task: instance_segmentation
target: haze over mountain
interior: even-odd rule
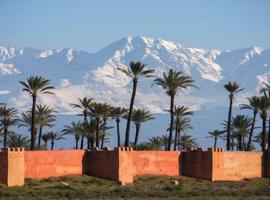
[[[237,81],[245,89],[236,100],[238,104],[244,101],[246,96],[255,94],[264,82],[268,82],[270,75],[270,49],[264,49],[257,47],[248,47],[243,49],[228,51],[224,51],[217,49],[210,50],[190,47],[171,41],[146,37],[133,37],[129,36],[113,43],[94,53],[69,48],[47,49],[37,49],[24,47],[0,46],[0,101],[8,103],[21,110],[28,109],[31,103],[28,96],[21,92],[21,87],[18,82],[31,75],[41,75],[52,81],[56,88],[54,97],[44,95],[39,99],[39,103],[45,103],[55,107],[62,114],[72,114],[76,113],[69,104],[77,101],[78,97],[92,97],[97,101],[106,102],[113,105],[128,106],[131,92],[131,84],[129,79],[116,68],[128,66],[130,61],[137,60],[148,64],[148,68],[154,68],[157,76],[161,76],[163,72],[173,68],[181,71],[192,76],[199,88],[185,91],[177,97],[176,104],[189,106],[196,111],[193,132],[204,132],[203,138],[207,131],[218,128],[219,124],[214,120],[226,119],[227,93],[222,86],[228,81]],[[169,107],[169,99],[161,88],[151,86],[152,80],[141,79],[135,105],[138,109],[142,107],[156,113],[162,113]],[[202,121],[205,128],[200,128]],[[208,119],[209,123],[200,119]],[[219,113],[219,117],[212,116]],[[168,121],[162,122],[166,126]]]

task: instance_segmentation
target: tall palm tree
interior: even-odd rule
[[[162,78],[156,78],[154,81],[154,85],[157,85],[162,87],[170,98],[170,113],[171,117],[170,122],[170,128],[168,145],[167,150],[171,150],[172,137],[173,133],[174,112],[173,107],[174,109],[174,102],[175,96],[179,90],[186,89],[190,87],[194,87],[197,88],[194,84],[194,80],[189,76],[184,74],[180,71],[175,71],[177,70],[170,69],[170,70],[167,75],[164,71]]]
[[[218,137],[219,138],[221,138],[225,132],[228,132],[226,130],[224,131],[215,130],[213,131],[208,132],[209,136],[209,137],[214,138],[214,148],[216,148],[217,144]]]
[[[30,149],[33,150],[35,149],[35,143],[36,135],[35,126],[34,121],[35,123],[36,109],[36,101],[38,94],[54,94],[54,93],[50,91],[55,88],[54,87],[50,85],[50,81],[46,79],[41,76],[30,76],[25,83],[24,81],[19,81],[19,83],[23,85],[23,91],[28,93],[32,98],[32,102],[31,117],[32,115],[31,122],[31,145]]]
[[[249,135],[247,146],[247,151],[250,151],[251,149],[251,144],[254,130],[256,121],[256,118],[259,111],[258,104],[259,106],[259,97],[255,96],[247,98],[249,103],[247,104],[243,104],[241,107],[241,109],[248,109],[253,111],[253,117],[251,129]]]
[[[48,137],[50,141],[51,139],[51,150],[55,149],[54,148],[55,141],[61,140],[65,138],[63,136],[66,134],[62,134],[57,132],[50,131],[49,133],[48,131]]]
[[[7,147],[7,140],[9,131],[9,127],[13,125],[16,125],[18,121],[17,114],[17,110],[13,108],[10,108],[6,106],[1,106],[0,109],[0,128],[3,129],[3,133],[4,137],[3,144],[4,147]]]
[[[235,94],[243,90],[244,89],[240,88],[240,85],[235,82],[228,82],[228,83],[224,85],[224,87],[229,93],[229,105],[228,120],[227,133],[227,137],[226,146],[227,150],[230,150],[231,130],[231,123],[232,113],[232,109],[234,97]]]
[[[81,121],[77,122],[73,121],[70,125],[66,125],[62,131],[62,133],[66,134],[70,134],[74,135],[75,139],[75,149],[78,149],[78,145],[80,138],[84,133],[83,126],[84,123],[80,122]]]
[[[49,135],[47,133],[42,135],[42,139],[45,145],[45,149],[47,150],[47,144],[49,140]]]
[[[259,98],[258,107],[260,114],[260,115],[262,119],[262,142],[261,147],[262,145],[262,151],[265,151],[266,147],[265,149],[266,137],[266,125],[267,115],[268,115],[267,113],[270,108],[270,99],[266,96],[262,96],[260,97]]]
[[[84,122],[86,125],[87,121],[87,116],[89,112],[89,109],[91,106],[93,99],[91,98],[84,97],[83,99],[79,98],[79,104],[71,104],[72,107],[81,109],[82,110],[82,114],[84,118]],[[81,141],[80,148],[83,149],[84,147],[84,139],[85,135],[84,133],[81,137]]]
[[[114,107],[112,110],[112,118],[114,118],[116,122],[117,132],[117,143],[119,148],[121,145],[121,141],[120,126],[120,121],[121,117],[122,117],[127,113],[128,109],[121,107]]]
[[[184,125],[189,125],[189,121],[187,118],[183,118],[190,115],[193,115],[193,112],[188,109],[190,108],[183,106],[174,106],[174,114],[176,118],[175,123],[175,131],[174,146],[174,150],[176,150],[177,144],[177,140],[180,136],[181,128],[183,128]]]
[[[129,138],[130,130],[131,116],[135,100],[136,93],[138,81],[140,77],[144,77],[148,78],[153,77],[154,70],[152,69],[146,69],[146,64],[144,64],[140,62],[137,62],[131,61],[128,69],[124,68],[118,68],[118,70],[119,70],[129,77],[133,82],[133,89],[130,103],[127,121],[126,131],[125,142],[125,146],[128,147],[129,145]]]
[[[96,120],[96,147],[99,148],[99,144],[100,134],[99,136],[100,130],[99,131],[100,126],[100,120],[104,118],[103,117],[109,114],[110,114],[111,110],[111,106],[107,104],[103,103],[97,103],[95,101],[89,109],[90,116],[94,117]]]
[[[56,116],[52,113],[57,112],[52,108],[51,108],[47,105],[37,105],[37,112],[36,110],[37,118],[41,119],[40,120],[39,126],[38,143],[38,148],[40,148],[41,144],[41,140],[43,127],[52,127],[54,126],[53,122],[57,119],[55,119]]]
[[[154,119],[154,116],[153,118],[150,112],[143,109],[135,109],[137,110],[133,110],[131,117],[131,121],[134,123],[136,131],[135,132],[134,146],[136,149],[136,147],[138,140],[140,128],[142,123],[146,122],[150,120]]]

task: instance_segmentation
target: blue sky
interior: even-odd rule
[[[135,36],[139,35],[165,39],[176,41],[189,46],[206,48],[235,49],[251,46],[259,46],[265,48],[270,47],[270,0],[189,0],[184,1],[178,0],[136,0],[132,1],[124,0],[98,0],[94,1],[88,0],[0,0],[0,17],[1,21],[0,30],[0,45],[14,45],[41,48],[52,47],[69,47],[83,49],[92,52],[96,51],[114,41],[130,35]]]

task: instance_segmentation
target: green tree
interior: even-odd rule
[[[170,98],[170,113],[171,117],[170,122],[170,128],[168,145],[167,150],[171,150],[172,137],[173,133],[174,113],[174,104],[175,96],[179,90],[181,90],[186,89],[190,87],[194,87],[197,88],[194,84],[194,80],[189,76],[188,75],[184,75],[181,71],[177,71],[172,69],[171,68],[167,75],[164,71],[162,78],[156,78],[154,81],[154,85],[157,85],[162,87]]]
[[[38,148],[40,148],[41,144],[41,140],[43,127],[52,127],[54,126],[53,122],[56,121],[56,117],[53,113],[56,111],[52,108],[51,108],[47,105],[37,105],[37,113],[36,111],[37,117],[40,121],[39,126],[38,143]]]
[[[253,111],[253,117],[252,124],[249,135],[247,146],[247,151],[250,151],[251,149],[251,144],[254,130],[256,121],[256,118],[259,111],[258,104],[259,106],[259,97],[255,96],[247,98],[248,100],[248,104],[243,104],[241,105],[241,109],[248,109]]]
[[[96,147],[99,148],[100,141],[99,143],[100,135],[99,136],[100,131],[99,129],[100,127],[100,122],[103,118],[104,116],[108,115],[111,111],[111,106],[107,104],[103,103],[98,103],[94,102],[89,110],[90,114],[90,116],[94,117],[96,120]]]
[[[183,106],[174,106],[174,114],[176,118],[175,121],[174,127],[175,131],[174,146],[174,150],[176,150],[177,146],[177,142],[182,130],[187,130],[192,127],[190,125],[190,120],[187,118],[186,117],[194,114],[193,113],[193,112],[188,109],[190,108]]]
[[[10,108],[6,106],[0,106],[0,131],[2,128],[3,132],[3,137],[4,135],[3,142],[3,146],[6,147],[7,147],[7,141],[9,130],[10,127],[17,124],[18,120],[17,115],[17,110],[13,108]]]
[[[9,134],[7,141],[7,146],[12,147],[25,147],[23,148],[28,149],[30,146],[30,141],[29,137],[21,135],[14,133],[10,133],[12,134]]]
[[[83,113],[79,115],[83,115],[84,119],[84,122],[86,125],[87,121],[87,117],[89,113],[89,108],[91,107],[93,100],[94,99],[90,98],[84,97],[83,99],[79,98],[79,103],[77,104],[71,104],[72,107],[80,109],[82,112]],[[84,133],[81,137],[81,141],[80,148],[83,149],[84,147],[84,139],[85,135]]]
[[[231,146],[230,147],[231,135],[231,124],[232,112],[233,102],[235,94],[243,90],[244,89],[240,88],[240,85],[235,82],[228,82],[228,83],[224,85],[224,87],[229,93],[229,107],[228,118],[227,135],[226,146],[227,150],[230,150]]]
[[[265,149],[266,137],[266,125],[267,115],[268,115],[267,113],[270,107],[270,99],[266,96],[263,96],[259,97],[259,99],[258,106],[260,114],[262,121],[262,144],[261,142],[262,151],[265,151],[266,147]]]
[[[135,129],[135,135],[134,144],[133,144],[135,148],[136,148],[136,147],[138,140],[141,124],[153,119],[155,118],[153,117],[152,116],[150,112],[143,109],[136,109],[134,110],[133,111],[131,117],[131,121],[134,123],[136,131]]]
[[[44,143],[45,147],[46,150],[47,148],[47,144],[49,140],[49,135],[47,133],[42,135],[42,139]]]
[[[243,115],[238,115],[232,118],[232,129],[233,133],[235,133],[237,137],[238,149],[240,151],[245,150],[243,149],[245,142],[245,138],[248,134],[251,128],[252,124],[252,119],[247,116]]]
[[[152,137],[148,139],[148,143],[151,145],[151,149],[156,150],[160,150],[161,146],[162,146],[162,142],[160,138],[161,137],[155,136]]]
[[[48,135],[48,137],[51,142],[51,150],[55,149],[54,148],[54,146],[55,142],[60,140],[65,139],[64,136],[66,134],[63,134],[56,132],[51,131],[47,133]]]
[[[125,146],[128,147],[129,145],[130,126],[131,122],[131,115],[132,113],[135,100],[136,93],[138,81],[140,77],[144,77],[148,78],[153,77],[154,70],[152,69],[145,69],[146,66],[147,65],[140,62],[136,62],[132,61],[133,62],[130,62],[129,68],[118,68],[118,70],[119,70],[129,77],[133,82],[133,89],[130,103],[127,121],[126,131],[125,142]]]
[[[74,135],[75,139],[75,149],[78,149],[78,145],[80,138],[84,133],[83,125],[84,125],[81,121],[77,122],[73,121],[70,125],[66,125],[62,131],[62,133],[66,134],[70,134]]]
[[[117,143],[119,148],[121,145],[121,141],[120,126],[120,121],[122,117],[126,114],[128,110],[126,108],[120,107],[114,107],[112,110],[112,118],[114,118],[116,122],[117,132]]]
[[[40,76],[30,76],[27,80],[26,82],[20,81],[18,82],[23,85],[23,91],[28,93],[32,98],[31,120],[31,145],[30,149],[33,150],[35,149],[36,135],[35,125],[36,107],[36,101],[38,94],[54,94],[54,93],[50,91],[55,88],[54,87],[50,85],[50,81]]]
[[[196,139],[191,137],[190,135],[184,135],[180,136],[180,150],[187,150],[187,148],[198,148],[199,145],[198,144],[196,141]]]
[[[214,149],[215,147],[216,149],[217,143],[218,138],[222,138],[222,136],[223,136],[225,132],[226,132],[228,131],[224,131],[214,130],[215,131],[208,132],[209,136],[209,137],[214,138]]]

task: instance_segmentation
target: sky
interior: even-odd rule
[[[210,49],[216,48],[224,50],[229,50],[242,48],[252,46],[258,46],[264,48],[270,48],[270,0],[264,0],[184,0],[128,0],[47,0],[0,0],[0,17],[1,21],[0,30],[0,45],[15,45],[23,47],[45,48],[54,47],[66,47],[85,50],[90,52],[94,52],[117,40],[129,36],[147,36],[175,41],[188,46]]]

